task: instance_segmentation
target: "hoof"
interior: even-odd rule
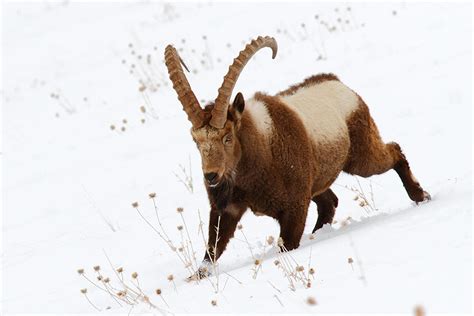
[[[425,202],[431,200],[431,196],[428,192],[424,191],[423,192],[423,197],[421,201],[416,201],[417,206],[420,203]]]
[[[208,261],[203,261],[201,265],[197,271],[186,279],[187,282],[196,281],[200,281],[198,280],[204,279],[210,276],[211,274],[210,268],[211,269],[212,268],[212,264]]]

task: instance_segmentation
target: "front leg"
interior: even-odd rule
[[[220,215],[216,208],[211,208],[209,226],[209,235],[207,248],[201,265],[195,275],[191,276],[188,280],[199,279],[206,277],[212,273],[212,266],[214,261],[215,263],[225,249],[229,240],[233,237],[237,224],[240,220],[246,209],[246,205],[233,204],[229,204]],[[217,248],[216,245],[216,238],[217,240]]]
[[[210,262],[215,262],[223,253],[229,241],[233,236],[237,225],[246,209],[246,205],[230,204],[220,213],[215,209],[211,209],[210,215],[208,244],[206,252],[204,256],[204,260]]]

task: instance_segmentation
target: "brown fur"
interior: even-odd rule
[[[289,88],[277,93],[276,96],[282,96],[294,94],[296,91],[303,87],[305,87],[316,84],[324,82],[324,81],[337,80],[339,81],[339,78],[335,75],[331,73],[322,73],[310,77],[305,79],[304,81],[298,84],[290,86]]]
[[[393,142],[385,144],[380,137],[377,126],[370,115],[369,109],[363,100],[359,96],[359,109],[353,113],[347,123],[349,129],[351,144],[350,150],[347,162],[343,169],[345,172],[365,177],[383,173],[393,168],[398,173],[407,192],[410,198],[417,203],[429,198],[429,195],[421,187],[411,172],[408,162],[399,145]]]
[[[331,223],[338,203],[337,197],[329,188],[341,171],[366,177],[393,169],[397,171],[411,199],[418,202],[430,197],[413,177],[405,157],[396,143],[383,144],[376,126],[370,115],[368,108],[360,97],[358,107],[346,121],[348,134],[337,140],[316,143],[311,140],[301,120],[295,112],[280,100],[280,96],[295,93],[300,88],[330,80],[338,80],[336,76],[329,74],[321,74],[307,79],[303,82],[273,96],[258,93],[253,97],[258,101],[264,103],[273,122],[272,132],[269,139],[260,133],[251,116],[244,111],[243,98],[237,98],[229,108],[228,119],[223,129],[216,129],[208,125],[213,104],[208,105],[205,110],[205,124],[192,130],[193,137],[200,148],[204,173],[216,172],[219,177],[219,183],[214,186],[206,182],[211,208],[209,227],[209,251],[205,256],[205,260],[216,260],[223,252],[243,214],[249,207],[255,214],[264,214],[276,219],[280,225],[280,233],[286,248],[290,250],[298,247],[304,228],[309,204],[312,199],[317,204],[318,219],[313,232],[327,223]],[[223,141],[227,135],[232,135],[232,142],[227,144]],[[219,228],[219,239],[215,250],[217,225]]]
[[[311,199],[317,204],[318,218],[316,224],[312,232],[313,234],[317,230],[323,227],[324,224],[331,224],[334,216],[336,208],[338,205],[338,200],[337,196],[333,193],[331,189],[327,189],[326,191],[316,196]]]

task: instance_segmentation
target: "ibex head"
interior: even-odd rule
[[[231,95],[236,82],[245,65],[258,50],[265,47],[271,47],[273,59],[277,53],[277,44],[274,38],[268,37],[258,37],[247,45],[234,60],[225,76],[214,103],[208,105],[205,109],[201,107],[186,78],[181,66],[182,61],[174,47],[169,44],[165,50],[165,62],[174,88],[192,126],[191,133],[201,154],[203,171],[207,186],[213,188],[218,186],[226,180],[232,180],[235,169],[241,157],[241,148],[238,133],[240,126],[240,120],[246,104],[241,93],[237,94],[231,105],[230,101]]]

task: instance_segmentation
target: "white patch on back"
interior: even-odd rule
[[[266,106],[263,102],[254,99],[250,99],[245,101],[245,109],[244,113],[248,113],[257,129],[264,136],[268,137],[272,134],[273,123]]]
[[[318,142],[325,142],[347,137],[348,130],[346,120],[349,116],[358,107],[358,98],[356,94],[341,82],[336,80],[327,81],[298,89],[294,94],[286,96],[279,97],[287,106],[295,111],[303,122],[313,141]]]

